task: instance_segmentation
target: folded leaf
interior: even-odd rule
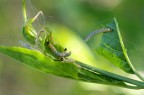
[[[129,64],[131,64],[128,61],[127,56],[128,58],[127,54],[126,49],[123,43],[122,39],[118,25],[118,23],[116,19],[114,17],[114,19],[110,24],[106,25],[112,29],[112,32],[107,32],[103,33],[100,43],[96,49],[96,52],[107,59],[108,60],[112,63],[114,64],[123,70],[128,73],[134,74],[134,73]]]

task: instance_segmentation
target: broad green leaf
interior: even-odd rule
[[[37,50],[32,50],[24,48],[18,47],[14,47],[0,46],[0,52],[1,52],[21,62],[25,64],[42,72],[49,73],[63,77],[71,78],[72,79],[79,80],[83,81],[96,83],[103,84],[118,86],[127,88],[136,89],[143,89],[144,87],[144,83],[131,79],[114,74],[97,68],[90,66],[87,65],[76,61],[73,63],[66,63],[58,61],[55,61],[53,60],[49,57],[44,55],[44,54]],[[132,86],[127,84],[126,83],[132,84]]]
[[[128,73],[134,74],[134,72],[130,66],[129,59],[128,61],[127,51],[123,43],[122,39],[118,25],[118,23],[115,17],[114,19],[110,24],[106,25],[112,29],[112,32],[109,32],[103,33],[100,43],[96,49],[96,52],[107,59],[108,60],[113,64],[114,64],[123,70]]]
[[[31,67],[39,70],[43,72],[50,73],[57,75],[68,77],[75,78],[77,78],[77,73],[76,75],[75,70],[78,68],[75,65],[67,63],[61,63],[58,61],[53,61],[50,57],[46,56],[39,51],[37,50],[30,50],[25,48],[17,47],[9,47],[1,46],[0,48],[0,52],[1,52],[9,56],[14,58],[15,59],[20,61]]]

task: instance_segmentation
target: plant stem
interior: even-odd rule
[[[22,7],[23,5],[22,10],[23,10],[24,22],[28,21],[27,20],[27,16],[26,9],[26,4],[25,0],[22,1]]]
[[[124,45],[122,38],[120,36],[121,35],[120,32],[118,25],[119,24],[115,22],[117,22],[115,17],[114,19],[116,26],[116,28],[118,33],[120,41],[123,51],[124,54],[129,65],[133,71],[136,76],[137,74],[137,78],[138,76],[144,83],[144,78],[139,74],[132,64],[127,54],[127,51]]]
[[[144,83],[144,79],[137,71],[133,66],[131,63],[131,62],[127,54],[125,54],[125,56],[130,66],[134,72],[136,76],[137,75]]]
[[[142,82],[128,78],[127,78],[123,76],[122,76],[112,73],[109,72],[98,68],[87,65],[79,62],[75,62],[75,64],[88,71],[90,71],[94,73],[98,73],[112,78],[125,82],[129,83],[133,85],[136,85],[134,86],[130,86],[125,88],[130,88],[133,89],[131,88],[136,89],[144,89],[144,82]],[[117,86],[119,86],[118,84]],[[123,87],[125,87],[124,85]]]

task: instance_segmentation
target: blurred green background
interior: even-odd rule
[[[143,69],[144,65],[143,61],[144,55],[144,49],[143,51],[144,45],[143,41],[144,39],[144,26],[143,28],[144,22],[144,0],[30,0],[33,4],[38,10],[42,10],[48,22],[53,22],[59,25],[62,25],[73,31],[82,38],[83,38],[90,32],[100,27],[103,22],[110,20],[114,17],[116,17],[119,23],[120,28],[125,44],[128,49],[128,52],[133,64],[140,73],[144,75],[144,71]],[[0,95],[144,95],[144,90],[133,90],[116,87],[102,85],[87,83],[79,82],[74,80],[63,78],[56,76],[42,73],[34,69],[30,68],[11,58],[0,53]],[[17,45],[18,41],[22,39],[22,27],[23,23],[22,12],[21,6],[22,7],[21,0],[0,0],[0,45]],[[130,76],[135,77],[136,76]],[[111,67],[106,67],[109,68]]]

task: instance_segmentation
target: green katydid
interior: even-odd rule
[[[39,17],[37,16],[43,15],[43,13],[44,12],[40,11],[32,18],[30,19],[27,18],[26,7],[25,0],[23,0],[23,11],[24,19],[25,23],[23,29],[23,34],[25,38],[29,43],[34,44],[38,46],[44,50],[44,53],[50,56],[55,60],[65,61],[68,62],[72,62],[72,60],[67,58],[67,57],[71,55],[71,52],[66,52],[66,50],[68,49],[64,48],[58,44],[55,44],[53,41],[52,36],[52,32],[51,32],[48,34],[47,35],[48,31],[45,26],[42,31],[37,32],[33,26],[32,27],[32,23]],[[42,32],[46,32],[45,35],[44,39],[43,37],[42,39],[40,36]]]
[[[38,34],[32,25],[33,22],[37,19],[39,15],[43,15],[42,11],[40,11],[36,14],[37,15],[30,19],[27,18],[26,7],[26,6],[25,2],[26,4],[25,0],[23,0],[23,9],[24,21],[25,23],[23,27],[23,35],[28,42],[32,44],[35,44],[37,39],[35,38],[37,38],[37,34]]]

